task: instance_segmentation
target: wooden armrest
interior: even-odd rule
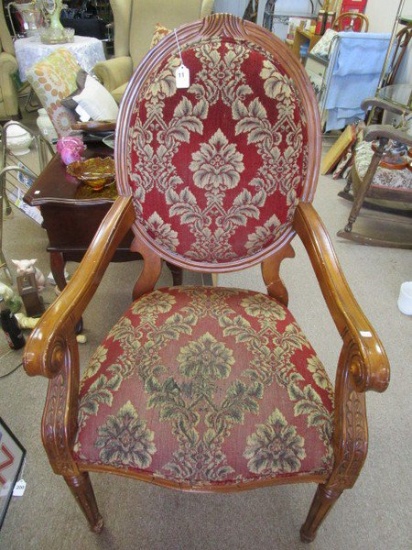
[[[352,371],[358,391],[374,390],[380,392],[385,390],[389,382],[389,363],[383,347],[374,329],[362,311],[350,289],[342,271],[329,236],[316,211],[311,204],[299,203],[296,213],[294,226],[306,249],[317,277],[322,292],[332,317],[338,330],[344,341],[344,346],[353,346],[361,360],[356,365],[360,372]],[[355,365],[350,366],[355,370]]]
[[[412,136],[408,134],[405,130],[397,129],[390,125],[373,125],[369,125],[369,126],[365,128],[364,133],[364,140],[370,142],[382,138],[398,141],[408,146],[412,146]]]
[[[118,197],[102,222],[89,248],[71,279],[60,295],[43,315],[30,336],[26,344],[23,360],[24,368],[29,375],[42,375],[52,379],[60,370],[64,361],[64,348],[75,339],[75,327],[96,291],[101,280],[118,246],[123,238],[131,227],[135,218],[131,197]]]
[[[361,108],[366,111],[370,108],[378,108],[383,109],[395,114],[401,115],[410,113],[410,110],[394,104],[386,100],[375,97],[370,97],[363,100],[361,104]]]

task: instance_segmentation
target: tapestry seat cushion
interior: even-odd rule
[[[379,165],[372,180],[372,187],[379,189],[390,189],[394,199],[396,199],[397,191],[401,191],[404,197],[405,192],[410,194],[410,199],[406,201],[401,199],[397,200],[372,199],[368,197],[368,202],[381,206],[402,210],[412,210],[412,170],[408,167],[401,169],[390,169]],[[371,142],[362,141],[356,146],[355,155],[355,162],[352,171],[352,181],[355,192],[356,194],[366,173],[372,159],[374,153]]]
[[[289,310],[272,298],[257,292],[210,287],[183,287],[156,290],[147,294],[131,305],[96,351],[82,379],[79,406],[79,426],[74,451],[79,463],[101,467],[114,467],[194,488],[232,485],[242,482],[265,482],[273,478],[329,473],[332,465],[333,388],[319,359]]]
[[[410,190],[412,195],[412,172],[410,168],[396,169],[392,169],[379,166],[373,178],[372,185],[389,188],[393,190],[399,189]],[[363,179],[371,162],[374,151],[370,142],[362,141],[356,146],[355,167],[359,178]]]

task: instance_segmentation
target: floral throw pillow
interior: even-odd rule
[[[172,32],[172,31],[159,23],[158,22],[155,26],[155,30],[152,39],[150,47],[150,49],[154,48],[163,38]]]
[[[30,67],[27,73],[27,79],[48,114],[59,137],[70,134],[72,125],[77,120],[73,112],[62,104],[61,100],[73,92],[76,88],[76,77],[80,67],[73,53],[65,48],[59,48],[46,58]]]

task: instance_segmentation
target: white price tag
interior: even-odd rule
[[[190,73],[188,68],[182,64],[177,69],[175,74],[176,78],[176,87],[179,88],[189,88],[190,84]]]
[[[13,495],[14,497],[18,497],[23,496],[24,493],[26,488],[26,483],[23,479],[19,479],[21,480],[17,481],[14,487],[13,491]]]

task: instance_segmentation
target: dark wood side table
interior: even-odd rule
[[[43,218],[43,226],[47,232],[49,243],[47,250],[50,254],[51,271],[58,287],[62,290],[66,284],[64,273],[64,268],[67,261],[80,262],[83,257],[103,218],[110,208],[116,196],[115,184],[100,191],[94,191],[66,173],[66,168],[61,161],[60,156],[56,154],[38,177],[24,197],[24,201],[30,205],[39,207]],[[114,262],[130,261],[140,259],[140,255],[129,250],[133,237],[131,230],[122,241],[113,258]],[[113,151],[101,143],[88,143],[87,156],[105,156],[112,155]]]

